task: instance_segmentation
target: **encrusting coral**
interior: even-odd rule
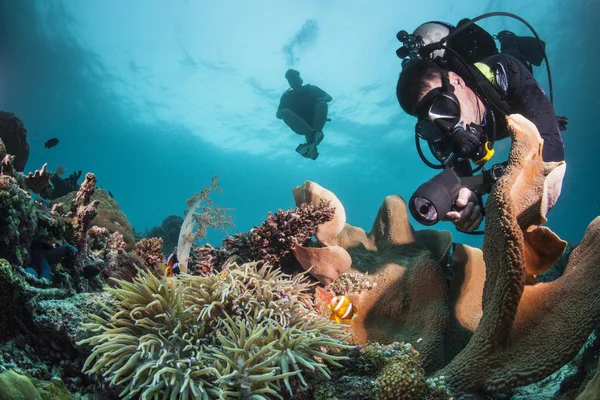
[[[281,398],[282,382],[291,393],[290,378],[296,377],[305,385],[303,372],[319,372],[329,378],[328,364],[337,365],[344,357],[335,354],[337,349],[352,348],[343,341],[348,337],[342,327],[319,315],[314,311],[305,274],[291,278],[265,263],[230,264],[222,272],[196,276],[182,274],[175,278],[158,278],[148,271],[141,271],[133,282],[117,281],[119,287],[106,289],[117,298],[113,305],[107,306],[103,316],[92,316],[94,322],[86,325],[95,335],[78,343],[94,346],[84,368],[89,374],[100,373],[110,384],[122,387],[121,396],[129,398],[138,394],[143,397],[221,399],[245,398],[252,399]]]

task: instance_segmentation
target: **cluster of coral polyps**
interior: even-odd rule
[[[348,294],[358,311],[350,329],[355,342],[377,341],[382,343],[407,342],[414,344],[422,356],[422,365],[428,373],[437,372],[445,377],[452,393],[498,393],[538,381],[550,375],[573,358],[600,321],[600,218],[596,218],[589,226],[580,245],[572,254],[563,276],[552,282],[538,283],[534,277],[554,264],[561,256],[566,244],[542,224],[546,222],[546,214],[557,200],[566,166],[564,162],[544,162],[542,158],[543,142],[535,126],[520,115],[509,116],[513,142],[506,173],[495,186],[488,199],[483,252],[466,246],[454,245],[452,269],[447,268],[452,239],[448,232],[416,231],[409,224],[405,201],[397,195],[386,198],[369,233],[346,224],[340,232],[323,240],[325,248],[341,248],[351,256],[351,273],[366,273],[374,284],[372,289]],[[340,273],[328,259],[322,261],[315,255],[303,258],[300,252],[298,257],[304,267],[319,271],[323,284]],[[340,255],[336,267],[346,266]],[[305,183],[304,187],[315,186],[311,183]]]

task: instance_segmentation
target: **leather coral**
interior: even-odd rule
[[[558,197],[566,165],[562,162],[544,162],[541,156],[543,143],[535,126],[519,114],[507,118],[514,136],[507,169],[487,199],[487,217],[483,249],[486,273],[486,279],[483,291],[483,316],[472,338],[463,350],[441,373],[448,378],[448,383],[453,393],[497,393],[543,379],[573,358],[600,321],[600,284],[600,218],[596,218],[589,226],[581,243],[573,253],[563,276],[552,282],[536,284],[532,278],[556,261],[564,248],[564,242],[548,229],[539,225],[546,221],[546,214]]]

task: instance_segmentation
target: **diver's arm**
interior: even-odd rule
[[[325,102],[327,103],[332,101],[332,97],[326,92],[317,86],[311,85],[313,89],[315,92],[316,101],[319,102]]]
[[[486,63],[493,67],[497,64],[501,64],[506,74],[507,89],[505,93],[506,99],[510,107],[510,113],[520,114],[535,124],[544,142],[543,157],[545,161],[564,161],[564,147],[557,118],[551,102],[525,65],[512,56],[505,54],[490,57]]]

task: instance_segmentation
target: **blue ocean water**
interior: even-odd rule
[[[492,11],[513,12],[527,20],[545,41],[553,76],[556,113],[569,116],[569,129],[564,134],[567,168],[561,198],[549,216],[548,226],[566,241],[579,242],[589,222],[600,213],[597,157],[600,129],[597,120],[599,101],[597,18],[600,13],[599,1],[455,1],[403,2],[386,0],[256,1],[223,0],[217,2],[138,0],[121,1],[43,0],[0,0],[0,110],[13,112],[24,121],[31,147],[26,173],[48,163],[50,171],[65,165],[67,174],[79,170],[96,173],[98,185],[111,191],[137,232],[152,228],[170,214],[183,215],[187,199],[210,183],[212,175],[217,175],[223,192],[212,197],[217,205],[234,208],[235,231],[246,231],[262,222],[270,211],[295,207],[291,189],[309,179],[333,191],[345,206],[349,224],[369,230],[385,196],[396,193],[408,199],[415,189],[437,172],[423,165],[415,150],[413,134],[414,119],[404,114],[396,102],[395,88],[402,61],[394,54],[399,45],[394,35],[401,29],[411,31],[425,21],[440,20],[455,24],[461,19]],[[281,94],[288,88],[284,74],[290,66],[300,71],[305,82],[320,86],[334,97],[317,161],[301,158],[294,150],[302,140],[274,117]],[[493,34],[505,28],[522,35],[530,34],[519,21],[496,17],[480,23]],[[452,230],[456,241],[480,247],[482,238],[458,233],[447,221],[434,228]],[[548,77],[543,67],[535,70],[536,77],[547,92]],[[53,136],[61,139],[58,147],[44,149],[44,142]],[[208,241],[218,245],[224,233],[209,231]],[[508,141],[498,143],[500,149],[506,154]],[[425,228],[413,221],[415,229]]]

